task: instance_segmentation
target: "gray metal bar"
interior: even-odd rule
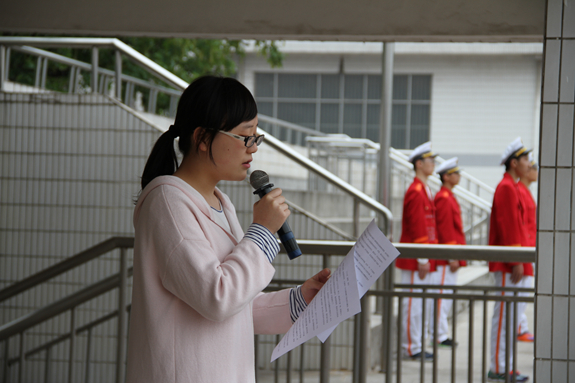
[[[511,369],[511,359],[510,361],[511,355],[510,349],[511,343],[510,344],[511,322],[511,317],[512,309],[511,304],[507,303],[502,303],[502,307],[501,310],[505,309],[506,315],[505,327],[506,329],[505,340],[506,344],[505,355],[505,382],[510,383],[510,375],[509,373]],[[495,362],[498,363],[498,361]]]
[[[432,382],[437,383],[438,375],[438,360],[439,356],[438,351],[438,336],[437,338],[438,330],[438,324],[440,313],[438,309],[439,307],[439,299],[434,297],[433,304],[433,337],[432,335],[433,353],[434,357],[432,361]]]
[[[427,292],[424,287],[422,290],[423,295],[422,300],[422,312],[421,335],[421,347],[420,370],[420,383],[425,383],[425,361],[426,363],[425,352],[426,352],[425,347],[426,340],[425,338],[426,334],[427,318],[427,313],[426,296]]]
[[[391,182],[391,169],[389,151],[391,144],[391,120],[392,102],[393,80],[394,50],[394,42],[383,42],[382,69],[381,97],[380,116],[380,122],[379,141],[380,145],[379,156],[379,171],[378,194],[378,199],[384,206],[390,206]]]
[[[286,383],[291,383],[291,379],[292,361],[292,351],[289,351],[287,354],[286,376]]]
[[[468,348],[468,383],[473,383],[473,364],[474,342],[474,315],[475,301],[470,299],[469,306],[469,325]]]
[[[76,75],[75,67],[70,67],[69,81],[68,88],[68,93],[70,94],[74,92],[74,86],[75,82],[74,79]]]
[[[279,358],[275,360],[274,371],[274,383],[279,383],[279,363],[280,359]],[[276,339],[275,344],[278,344],[281,339],[279,335],[276,335]]]
[[[41,81],[42,61],[43,59],[40,57],[38,57],[36,63],[35,83],[35,87],[39,88],[40,86]]]
[[[68,383],[72,383],[74,380],[74,365],[75,345],[76,333],[75,324],[76,320],[75,315],[75,306],[70,311],[70,342],[69,353],[68,376]]]
[[[85,377],[84,381],[85,383],[89,383],[90,377],[90,366],[91,352],[92,332],[92,328],[90,328],[89,330],[88,328],[87,341],[86,349],[85,370]]]
[[[302,383],[304,382],[304,374],[305,354],[305,343],[301,345],[300,346],[300,363],[299,378],[299,382]]]
[[[48,68],[48,59],[44,57],[43,62],[41,75],[41,79],[40,88],[45,89],[46,89],[47,72]]]
[[[92,93],[97,93],[98,85],[99,60],[99,48],[95,46],[92,47],[91,58],[91,89]]]
[[[126,333],[127,329],[126,316],[126,296],[128,272],[127,250],[123,247],[120,251],[120,282],[119,286],[118,309],[119,316],[118,317],[117,343],[116,374],[116,382],[120,383],[124,381],[125,375],[126,347]]]
[[[360,203],[358,199],[354,199],[353,206],[353,236],[357,238],[360,234]]]
[[[359,383],[366,383],[371,358],[369,353],[370,331],[369,319],[371,314],[370,299],[369,295],[365,295],[361,300],[361,307],[362,311],[359,315],[360,319],[359,340],[359,361],[358,365],[359,369],[358,379]]]
[[[320,349],[321,349],[320,360],[320,383],[329,383],[330,379],[329,370],[330,372],[331,337],[330,335],[325,342],[321,344]],[[332,257],[328,254],[322,254],[322,268],[330,268],[330,259]]]
[[[50,379],[50,366],[51,352],[51,348],[47,348],[45,352],[46,353],[45,360],[44,380],[44,383],[48,383]]]
[[[511,343],[513,346],[513,358],[512,369],[513,373],[511,377],[513,383],[516,383],[517,373],[517,340],[518,318],[518,306],[517,302],[512,304],[513,310],[513,320],[512,324],[513,324],[512,332],[509,337],[512,339]],[[517,295],[517,291],[514,294],[515,298]]]
[[[458,344],[457,341],[457,317],[458,313],[457,306],[457,300],[453,298],[452,303],[452,337],[451,360],[451,383],[456,383],[456,349]],[[458,291],[454,288],[453,293],[455,293]]]
[[[121,102],[122,98],[122,52],[119,50],[115,50],[115,95],[116,99],[120,100]]]
[[[488,358],[487,353],[487,348],[488,340],[487,335],[488,323],[487,300],[483,300],[483,331],[482,348],[483,346],[482,358],[481,379],[482,383],[485,383],[486,379],[486,374],[485,367],[487,363]],[[488,294],[488,291],[484,291],[485,298]]]
[[[0,302],[5,300],[22,292],[72,269],[101,255],[109,252],[117,248],[133,248],[134,242],[134,237],[113,237],[98,244],[48,268],[8,287],[0,291]]]
[[[3,383],[7,383],[8,372],[9,366],[8,362],[9,354],[9,339],[5,339],[4,342],[4,359],[3,364],[4,364],[2,381]]]
[[[22,332],[20,332],[20,339],[19,355],[20,357],[18,369],[18,382],[21,383],[24,381],[24,374],[25,368],[24,370],[25,362],[25,354],[24,350],[25,342],[24,343],[25,334],[23,330]]]
[[[299,125],[272,117],[260,114],[258,114],[258,118],[260,122],[264,122],[277,125],[299,132],[305,133],[311,136],[327,136],[327,133],[322,132],[318,130],[312,129]]]
[[[8,78],[7,73],[9,65],[9,63],[7,59],[7,55],[6,48],[4,45],[0,45],[0,91],[3,91],[5,86],[4,85]]]
[[[397,340],[396,371],[396,377],[397,375],[396,383],[401,383],[402,373],[401,362],[403,357],[402,342],[402,322],[403,298],[398,297],[398,302],[397,325],[397,332],[396,330],[397,337],[396,342]],[[392,375],[390,370],[388,371],[386,383],[391,383],[391,377]],[[387,369],[391,370],[391,368]]]

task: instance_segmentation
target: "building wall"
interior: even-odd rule
[[[538,154],[538,140],[541,58],[541,45],[526,44],[404,44],[397,43],[394,64],[394,74],[432,74],[431,129],[431,140],[435,151],[445,158],[459,156],[461,166],[476,170],[478,178],[494,188],[502,177],[503,169],[499,165],[500,156],[509,142],[521,135],[526,146],[533,148]],[[313,73],[381,74],[381,44],[347,43],[305,43],[287,42],[283,48],[286,54],[282,69],[271,69],[262,57],[255,54],[248,54],[241,63],[239,77],[251,91],[255,89],[255,72]]]

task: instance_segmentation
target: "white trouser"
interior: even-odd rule
[[[495,302],[493,314],[491,333],[491,353],[490,370],[499,374],[505,373],[505,355],[507,347],[506,342],[506,327],[507,305],[505,302]],[[528,278],[524,277],[516,284],[511,283],[511,273],[501,272],[495,272],[495,286],[500,287],[511,287],[520,288],[527,287]],[[522,302],[517,304],[517,313],[519,319],[525,311],[526,303]],[[513,304],[511,304],[511,314],[510,319],[513,333],[512,340],[516,338],[518,328],[513,329]],[[512,371],[513,355],[513,343],[509,346],[510,352],[510,364],[507,370]],[[513,295],[513,292],[501,292],[500,295]]]
[[[450,299],[438,299],[438,309],[437,313],[438,321],[438,332],[437,341],[442,342],[449,338],[448,317],[450,311],[452,307],[453,301]],[[437,271],[432,274],[432,283],[439,286],[448,285],[455,285],[457,281],[457,272],[451,272],[449,265],[444,265],[442,266],[437,266]],[[442,294],[452,294],[454,290],[448,289],[440,289],[436,291]],[[432,321],[429,328],[433,329],[433,323]]]
[[[518,334],[522,334],[527,332],[529,331],[529,327],[527,317],[524,311],[522,315],[522,316],[519,317],[519,325]],[[526,285],[523,287],[527,287],[529,288],[533,287],[533,281],[534,277],[532,276],[525,276],[524,279],[526,279]],[[519,295],[523,296],[527,296],[530,294],[526,293],[521,293]]]
[[[423,322],[423,313],[422,298],[415,298],[407,297],[402,299],[402,346],[404,354],[410,356],[421,352],[422,348],[422,323],[425,323],[425,338],[427,338],[429,331],[429,319],[432,314],[432,299],[426,299],[426,315],[425,322]],[[431,273],[428,273],[424,279],[420,279],[417,271],[401,270],[401,284],[408,284],[416,285],[427,284],[431,284]],[[421,292],[421,289],[410,289],[406,291],[417,292]]]

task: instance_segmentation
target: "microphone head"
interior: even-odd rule
[[[251,173],[250,178],[250,183],[253,188],[257,190],[261,188],[263,186],[269,183],[269,177],[266,172],[260,170],[256,170]]]

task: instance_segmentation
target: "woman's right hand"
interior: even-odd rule
[[[270,232],[275,233],[278,231],[291,213],[285,201],[285,197],[281,196],[282,190],[278,188],[276,188],[264,196],[254,204],[253,211],[253,222],[261,225],[267,228]]]

